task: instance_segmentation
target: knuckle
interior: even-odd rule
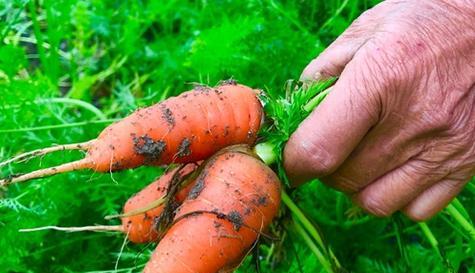
[[[380,19],[378,15],[379,13],[376,5],[374,8],[363,11],[351,24],[349,28],[351,31],[355,31],[357,35],[358,34],[362,34],[369,31],[374,31],[375,29],[375,25],[380,22]]]
[[[364,61],[364,68],[366,68],[365,74],[373,75],[373,81],[383,84],[385,86],[378,86],[379,88],[384,87],[389,84],[394,84],[405,78],[410,74],[408,71],[408,66],[405,61],[405,56],[399,52],[388,50],[388,48],[398,43],[395,41],[390,41],[385,37],[375,37],[366,43],[363,53]],[[397,40],[397,37],[392,37],[391,40]]]
[[[310,170],[314,175],[318,177],[327,175],[335,171],[338,163],[336,158],[330,153],[324,144],[320,143],[319,139],[314,140],[304,136],[304,137],[297,136],[293,141],[294,145],[294,153],[298,155],[299,158],[304,160],[308,163]]]
[[[453,167],[450,163],[450,157],[452,157],[453,151],[444,147],[435,147],[424,150],[421,154],[411,160],[404,171],[404,175],[400,179],[419,187],[424,187],[441,179],[453,172]]]
[[[373,89],[385,90],[390,94],[395,95],[403,89],[412,89],[423,71],[424,68],[419,64],[412,62],[408,62],[408,59],[413,59],[419,56],[417,52],[411,52],[410,47],[406,45],[409,38],[405,37],[398,33],[380,33],[366,43],[361,55],[363,65],[360,69],[364,75],[372,75],[373,81],[375,85]],[[389,48],[393,48],[391,51]]]
[[[382,199],[377,196],[372,195],[368,195],[361,198],[359,203],[362,208],[369,213],[377,217],[385,217],[389,216],[394,212],[387,208]]]
[[[358,192],[361,188],[361,183],[359,183],[353,179],[347,177],[343,175],[337,174],[339,171],[338,169],[335,173],[329,176],[322,179],[321,180],[326,184],[331,187],[336,189],[347,194],[352,194]]]
[[[453,125],[453,115],[454,114],[449,111],[442,109],[438,109],[438,111],[427,111],[428,113],[427,115],[423,115],[422,118],[421,122],[423,122],[423,126],[432,131],[437,130],[435,131],[442,130],[449,130]],[[432,106],[427,106],[430,107]]]

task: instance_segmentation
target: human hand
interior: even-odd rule
[[[455,197],[475,172],[475,1],[443,1],[439,0],[407,1],[387,0],[363,14],[329,47],[306,67],[302,75],[302,81],[311,81],[334,76],[340,77],[327,97],[300,126],[287,143],[284,153],[284,163],[288,174],[295,185],[318,176],[323,182],[350,195],[355,203],[374,215],[387,216],[400,209],[413,220],[425,220],[437,213]]]

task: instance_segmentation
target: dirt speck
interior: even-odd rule
[[[196,183],[190,191],[187,198],[192,200],[197,198],[199,196],[205,185],[204,184],[204,179],[206,175],[205,173],[202,173],[198,179],[197,183]]]
[[[215,228],[220,228],[222,225],[223,224],[217,221],[214,221],[213,223]]]
[[[177,155],[179,157],[183,157],[188,156],[192,153],[191,152],[190,148],[191,142],[188,138],[184,138],[180,143],[178,148]]]
[[[151,217],[148,213],[144,213],[143,220],[150,220],[151,218]]]
[[[260,196],[257,200],[257,204],[262,206],[266,206],[267,204],[267,197],[265,196]]]
[[[179,208],[179,204],[176,201],[172,200],[171,202],[166,205],[164,211],[159,216],[155,216],[153,219],[153,229],[156,231],[162,231],[166,229],[170,224],[175,216],[178,208]]]
[[[215,213],[216,217],[219,219],[227,219],[227,218],[226,214],[223,213],[218,211],[217,209],[216,209],[211,212]]]
[[[232,211],[227,215],[227,219],[231,222],[232,222],[234,230],[239,231],[243,224],[243,220],[241,214],[237,211]]]
[[[116,161],[112,163],[111,169],[113,170],[117,170],[121,168],[122,166],[120,162],[121,161]]]
[[[213,89],[215,93],[219,96],[224,92],[216,88],[214,89]]]
[[[137,154],[145,156],[147,160],[157,160],[165,150],[166,148],[166,144],[164,141],[158,140],[160,141],[155,141],[146,134],[143,136],[137,137],[133,137],[134,147],[134,149]]]
[[[228,80],[224,80],[220,82],[220,85],[237,85],[237,81],[234,79],[226,79]]]
[[[162,112],[162,117],[167,123],[170,128],[173,128],[175,125],[175,119],[173,113],[169,108],[162,104],[160,108]]]
[[[194,90],[202,92],[206,92],[206,93],[210,91],[212,89],[208,86],[203,84],[195,84],[194,86]]]
[[[248,207],[247,206],[244,212],[244,215],[249,215],[251,213],[251,209]]]
[[[224,129],[223,136],[226,137],[229,135],[229,129],[230,129],[228,125],[226,125]]]

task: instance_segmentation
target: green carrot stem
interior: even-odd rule
[[[463,217],[471,224],[473,224],[470,218],[470,216],[469,214],[462,203],[460,201],[458,198],[454,198],[451,203],[455,208],[456,210],[460,212]]]
[[[257,144],[254,148],[254,152],[263,160],[266,165],[270,165],[277,161],[276,146],[273,144],[269,142],[264,142]]]
[[[473,182],[469,182],[466,187],[472,194],[475,194],[475,183]],[[473,179],[472,181],[474,181]]]
[[[320,250],[314,243],[310,237],[301,225],[295,218],[293,222],[296,230],[307,245],[317,258],[320,263],[325,270],[327,272],[332,273],[334,272],[332,268],[331,263],[328,261]]]
[[[309,232],[319,245],[320,247],[324,248],[324,244],[322,239],[318,232],[313,225],[304,214],[300,209],[287,194],[284,190],[281,196],[282,196],[282,200],[284,204],[288,207],[293,214],[302,224]]]
[[[475,229],[471,223],[459,212],[453,204],[449,204],[446,209],[447,213],[467,232],[470,238],[474,241],[475,241]]]
[[[312,237],[319,245],[322,249],[326,249],[325,245],[318,231],[305,215],[301,210],[293,201],[287,194],[284,190],[281,196],[282,196],[282,200],[285,205],[289,208],[295,218],[299,220],[303,226],[309,233]],[[331,249],[327,249],[331,258],[337,267],[341,266],[338,260],[334,254]]]
[[[425,236],[429,242],[440,258],[443,258],[440,251],[438,241],[428,226],[426,222],[419,222],[418,224],[422,231]]]
[[[309,101],[303,108],[306,112],[308,112],[312,111],[315,107],[319,105],[323,99],[327,96],[330,91],[331,91],[332,87],[331,87],[321,92]]]

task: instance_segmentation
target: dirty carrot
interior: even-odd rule
[[[266,229],[278,212],[280,200],[280,181],[270,168],[255,157],[251,155],[249,150],[230,150],[213,156],[202,170],[196,181],[192,191],[177,212],[173,224],[160,241],[145,268],[144,273],[178,273],[187,272],[204,273],[223,272],[223,270],[231,270],[239,265],[259,237]]]
[[[260,128],[263,112],[258,96],[258,91],[231,81],[226,81],[216,87],[197,86],[192,90],[147,108],[139,109],[129,116],[105,128],[97,139],[82,143],[64,146],[64,149],[81,149],[87,151],[86,157],[80,160],[24,174],[11,176],[0,180],[0,186],[81,169],[91,169],[98,172],[106,172],[138,167],[142,165],[163,165],[173,163],[186,163],[206,159],[220,149],[235,144],[253,144]],[[15,157],[18,159],[25,159],[38,154],[42,154],[59,149],[51,149],[46,152],[39,150]]]
[[[163,230],[160,225],[162,221],[166,221],[166,217],[173,219],[174,210],[183,202],[192,188],[193,183],[189,183],[172,198],[168,208],[166,202],[152,209],[139,214],[121,218],[124,233],[128,233],[129,240],[135,243],[140,243],[156,241],[162,234]],[[182,169],[177,168],[165,174],[157,180],[146,187],[127,201],[123,208],[124,213],[130,212],[144,207],[155,200],[160,200],[166,196],[170,186],[177,174],[179,175],[176,180],[180,180],[196,170],[198,165],[194,164],[188,164]]]

